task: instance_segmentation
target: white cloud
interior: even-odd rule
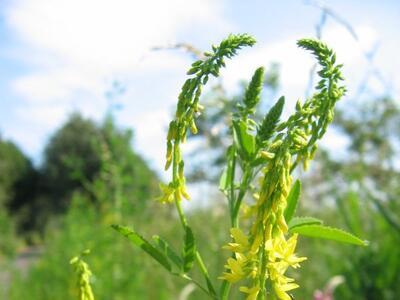
[[[95,96],[101,97],[102,95],[98,93],[104,90],[104,84],[96,73],[89,70],[84,70],[71,66],[70,66],[59,69],[46,69],[18,78],[12,83],[13,87],[23,98],[27,102],[35,104],[56,102],[65,101],[71,101],[71,96],[79,90],[83,90],[91,93]]]
[[[228,88],[234,88],[239,80],[244,79],[249,80],[253,74],[254,70],[260,66],[268,66],[271,62],[276,62],[280,64],[280,79],[283,84],[284,90],[293,90],[293,88],[298,89],[300,86],[304,92],[304,87],[307,82],[307,77],[312,61],[310,57],[297,48],[296,43],[297,37],[293,37],[283,40],[279,40],[267,45],[259,44],[250,50],[246,51],[230,63],[227,69],[222,72],[224,83]]]
[[[183,31],[186,26],[198,23],[205,24],[209,22],[215,23],[219,19],[218,15],[220,11],[219,2],[209,0],[199,1],[173,0],[169,1],[155,0],[140,1],[124,0],[115,1],[107,0],[100,1],[92,0],[57,0],[21,0],[8,11],[8,22],[20,35],[23,39],[41,51],[45,51],[61,59],[65,63],[70,63],[93,67],[107,71],[111,69],[124,70],[129,70],[134,67],[139,57],[152,46],[174,41],[178,33]],[[223,25],[222,21],[218,21],[219,25]]]
[[[311,67],[315,61],[309,53],[296,47],[296,40],[306,36],[298,34],[281,40],[277,40],[263,44],[257,44],[251,49],[245,51],[235,58],[222,73],[225,86],[229,89],[237,88],[237,82],[244,79],[249,80],[255,69],[261,65],[268,66],[272,61],[280,64],[281,93],[286,96],[288,107],[292,107],[294,102],[299,98],[304,98],[309,79]],[[371,67],[365,56],[380,43],[380,33],[374,28],[364,25],[354,26],[358,37],[357,42],[343,26],[335,24],[326,28],[323,35],[323,41],[333,48],[337,55],[337,61],[344,64],[343,71],[348,91],[347,95],[349,99],[358,94],[358,89]],[[382,73],[385,83],[375,76],[371,76],[368,81],[368,93],[379,95],[387,93],[387,85],[391,85],[394,95],[400,94],[400,78],[397,71],[400,66],[394,59],[396,47],[400,47],[399,41],[393,42],[390,48],[383,44],[378,50],[374,62]]]
[[[165,163],[165,158],[166,145],[165,143],[166,129],[169,123],[170,115],[164,108],[143,113],[130,115],[126,113],[119,115],[119,121],[126,125],[134,129],[134,134],[135,140],[140,142],[136,144],[136,150],[144,154],[151,164],[157,171],[161,171]]]
[[[117,1],[105,0],[101,1],[93,0],[20,0],[9,7],[6,15],[8,24],[18,35],[27,48],[26,55],[37,68],[34,72],[16,80],[14,84],[15,89],[26,99],[33,101],[52,101],[71,98],[77,88],[99,93],[103,92],[104,78],[132,72],[138,69],[138,64],[151,47],[174,42],[179,34],[185,31],[190,26],[200,24],[206,28],[209,22],[222,28],[227,25],[219,15],[221,11],[221,1],[195,1],[173,0],[169,1],[155,0],[142,1],[122,0]],[[165,59],[160,67],[175,68],[176,60]]]
[[[121,124],[134,126],[138,148],[160,168],[163,164],[164,148],[163,141],[170,108],[179,91],[179,83],[189,62],[185,56],[170,51],[162,52],[149,52],[150,47],[180,42],[180,35],[192,31],[196,26],[213,37],[234,27],[224,19],[223,1],[205,0],[186,1],[182,0],[149,0],[145,1],[131,0],[17,0],[7,9],[6,20],[25,46],[21,59],[32,64],[32,72],[14,80],[12,86],[24,100],[17,114],[26,127],[30,124],[42,125],[42,137],[62,121],[66,113],[78,109],[90,116],[99,118],[108,106],[103,96],[113,78],[122,78],[128,87],[126,110],[119,114]],[[276,40],[269,44],[259,44],[244,51],[227,65],[227,70],[222,72],[224,85],[229,89],[236,88],[239,79],[249,79],[256,68],[261,65],[268,66],[271,61],[281,63],[282,93],[286,95],[289,103],[304,95],[313,60],[309,54],[296,47],[295,41],[303,36],[299,35],[281,40]],[[345,63],[345,75],[353,84],[358,82],[367,65],[361,53],[376,43],[379,35],[373,28],[365,26],[355,27],[361,43],[356,43],[341,26],[331,26],[324,32],[324,40],[334,47],[340,61]],[[397,71],[389,56],[379,57],[379,65],[385,63]]]
[[[148,89],[156,84],[158,89],[163,89],[163,82],[157,82],[159,74],[170,73],[185,68],[188,62],[186,58],[170,51],[148,52],[152,47],[174,43],[184,34],[195,28],[203,28],[205,33],[212,27],[214,35],[230,26],[222,17],[223,1],[205,0],[186,1],[182,0],[149,0],[145,1],[133,0],[83,0],[17,0],[9,4],[4,15],[8,26],[21,43],[22,47],[14,49],[13,55],[32,68],[30,72],[12,80],[10,84],[22,101],[16,108],[16,116],[25,127],[35,127],[37,139],[43,141],[45,136],[63,121],[68,113],[75,109],[82,111],[86,115],[97,118],[102,116],[108,105],[104,95],[114,78],[122,78],[124,84],[128,84],[129,95],[135,103],[126,105],[130,115],[136,118],[135,126],[138,145],[143,150],[153,139],[153,135],[160,139],[163,123],[156,122],[149,127],[142,126],[154,107],[141,104],[153,103],[152,95],[142,97]],[[17,125],[13,131],[20,144],[24,144],[26,136]],[[170,102],[159,105],[159,115],[168,115]],[[169,86],[164,94],[172,96]],[[156,78],[152,81],[148,80],[149,74]]]

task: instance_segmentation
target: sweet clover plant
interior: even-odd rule
[[[180,254],[159,236],[154,236],[152,243],[132,229],[122,225],[112,225],[115,229],[141,248],[172,274],[194,283],[211,299],[229,299],[232,284],[237,283],[247,300],[279,299],[284,300],[294,299],[289,293],[299,285],[286,274],[289,268],[297,269],[306,258],[296,254],[298,235],[327,239],[363,246],[366,242],[342,230],[324,226],[321,220],[310,217],[294,217],[302,186],[298,180],[293,183],[293,171],[301,164],[305,170],[317,151],[317,143],[324,135],[334,116],[334,106],[346,92],[342,82],[341,65],[336,63],[336,54],[319,40],[303,39],[298,41],[298,46],[311,52],[321,67],[315,93],[303,102],[297,101],[294,114],[284,121],[280,120],[286,98],[281,97],[259,123],[253,118],[260,100],[264,77],[264,68],[260,67],[255,71],[237,111],[232,116],[231,128],[232,142],[226,151],[227,163],[221,175],[219,188],[226,197],[231,227],[230,233],[231,241],[221,248],[231,253],[218,280],[214,282],[210,277],[204,260],[196,245],[195,235],[182,209],[181,202],[190,197],[187,191],[181,147],[185,142],[189,129],[193,135],[197,133],[196,119],[204,109],[200,102],[201,93],[210,76],[217,77],[226,60],[232,58],[241,48],[255,45],[255,39],[247,34],[229,36],[209,52],[204,52],[204,58],[193,63],[188,72],[189,77],[185,82],[179,95],[175,117],[170,123],[167,137],[166,170],[171,170],[171,181],[167,184],[161,184],[162,195],[158,198],[161,202],[175,205],[183,231],[183,246]],[[204,277],[204,283],[194,279],[190,274],[196,266]]]
[[[94,300],[94,297],[91,285],[90,284],[90,280],[92,276],[92,273],[87,263],[82,258],[90,253],[90,249],[85,250],[78,256],[73,257],[70,261],[70,264],[74,267],[77,278],[78,296],[78,300]]]

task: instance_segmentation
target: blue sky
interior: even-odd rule
[[[206,51],[210,43],[216,43],[230,33],[246,32],[255,36],[259,42],[253,49],[245,51],[228,65],[227,70],[222,73],[222,81],[229,90],[235,90],[238,81],[249,77],[256,67],[276,62],[281,64],[282,79],[281,92],[292,102],[304,94],[312,61],[309,55],[295,47],[296,38],[315,36],[315,26],[320,18],[320,12],[317,8],[295,0],[278,1],[158,0],[136,1],[124,0],[0,0],[0,131],[2,135],[15,141],[30,157],[39,163],[44,144],[71,112],[78,110],[88,116],[100,121],[110,104],[104,94],[110,90],[115,79],[123,84],[126,91],[112,100],[123,107],[115,113],[119,125],[135,129],[134,147],[159,171],[163,163],[165,130],[187,68],[191,62],[191,57],[180,51],[149,51],[152,47],[169,45],[179,42],[186,42]],[[326,1],[327,5],[351,23],[359,39],[358,43],[339,23],[329,18],[323,30],[323,40],[333,45],[338,54],[338,59],[345,63],[345,74],[350,91],[347,98],[351,99],[369,66],[363,54],[378,46],[375,61],[394,96],[398,97],[400,89],[400,61],[397,57],[400,41],[397,30],[400,26],[400,1]],[[379,94],[388,90],[378,79],[371,77],[369,83],[370,90]],[[339,138],[331,136],[330,141],[335,144]]]

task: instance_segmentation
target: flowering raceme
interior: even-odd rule
[[[164,203],[174,203],[184,232],[181,255],[177,254],[162,237],[154,237],[155,243],[150,242],[133,230],[125,226],[113,225],[115,229],[148,254],[173,275],[192,282],[209,297],[215,300],[229,300],[232,283],[239,283],[239,290],[245,295],[247,300],[264,300],[268,299],[291,300],[290,292],[299,287],[286,273],[289,268],[297,269],[306,258],[297,256],[296,249],[298,234],[366,246],[365,242],[347,232],[322,225],[322,221],[311,217],[294,217],[301,187],[299,180],[293,184],[292,173],[301,163],[305,170],[317,149],[317,143],[324,135],[333,118],[335,104],[346,92],[342,85],[341,65],[336,65],[336,56],[326,45],[317,40],[305,39],[298,41],[298,46],[312,52],[321,67],[315,94],[304,101],[296,103],[295,112],[284,122],[280,121],[285,100],[282,96],[271,108],[262,120],[258,121],[254,116],[259,102],[265,78],[263,66],[257,69],[248,85],[243,98],[231,116],[230,131],[233,140],[226,153],[226,165],[220,179],[219,189],[226,195],[231,226],[230,235],[232,240],[222,248],[231,252],[221,276],[222,282],[218,292],[200,253],[192,230],[181,206],[182,198],[189,199],[184,172],[184,163],[181,153],[181,145],[185,143],[188,130],[194,134],[198,133],[195,120],[204,109],[199,103],[203,87],[211,76],[218,77],[221,68],[225,66],[225,59],[231,58],[243,47],[255,45],[255,39],[248,35],[231,35],[210,51],[204,53],[204,58],[193,63],[179,95],[174,119],[170,122],[168,132],[165,170],[171,169],[172,177],[169,183],[160,185],[162,194],[158,199]],[[191,271],[195,265],[204,279],[204,283],[192,278]],[[254,200],[247,199],[246,195],[252,195]]]
[[[266,289],[266,282],[269,281],[275,296],[282,300],[291,300],[287,292],[298,287],[294,280],[284,275],[289,267],[298,268],[305,257],[298,257],[294,254],[297,242],[297,233],[288,238],[288,227],[284,214],[287,207],[287,200],[292,184],[291,172],[301,160],[305,170],[316,149],[316,141],[322,137],[328,125],[332,121],[334,104],[344,94],[344,88],[337,87],[337,82],[340,78],[339,68],[334,68],[334,55],[326,46],[319,42],[310,40],[301,40],[298,45],[313,51],[323,66],[332,68],[331,77],[326,76],[320,82],[317,88],[321,91],[309,99],[302,105],[299,101],[296,105],[296,113],[285,122],[278,124],[276,115],[281,114],[284,98],[280,99],[263,121],[257,134],[259,144],[258,155],[264,160],[264,164],[259,182],[259,188],[253,208],[249,210],[252,223],[248,237],[237,228],[232,228],[231,232],[234,242],[230,243],[224,248],[234,252],[233,257],[228,259],[227,270],[221,278],[233,283],[243,279],[250,279],[250,287],[241,287],[241,291],[248,294],[247,299],[256,299],[260,293],[262,300],[266,293],[272,293]],[[241,115],[241,122],[246,122],[248,115]],[[275,133],[271,132],[271,128],[275,129]],[[338,89],[332,92],[332,88]]]

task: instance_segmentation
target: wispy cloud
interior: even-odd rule
[[[37,140],[41,140],[65,118],[67,113],[75,109],[82,111],[88,116],[101,117],[108,105],[103,95],[115,78],[122,78],[129,91],[128,95],[135,103],[126,104],[127,113],[136,120],[142,114],[147,115],[154,106],[141,104],[154,101],[144,95],[144,91],[152,88],[146,80],[146,74],[153,74],[154,80],[150,83],[162,90],[164,85],[157,74],[170,73],[182,68],[188,62],[185,58],[169,52],[148,53],[152,47],[174,43],[184,34],[197,27],[211,30],[211,24],[215,35],[230,26],[222,17],[223,1],[203,0],[188,1],[182,0],[153,0],[143,1],[121,0],[117,1],[107,0],[102,1],[92,0],[21,0],[10,2],[4,15],[7,25],[18,39],[20,47],[12,50],[18,54],[21,61],[30,66],[30,72],[13,79],[11,85],[21,102],[14,109],[20,125],[14,126],[15,136],[21,139],[20,144],[25,144],[23,131],[19,126],[36,126],[41,129]],[[164,104],[157,108],[167,114],[169,106]],[[162,124],[153,124],[157,133],[163,128]],[[171,90],[167,88],[167,97],[172,99]],[[144,134],[137,134],[138,138],[142,138]]]
[[[150,0],[146,1],[114,0],[17,0],[9,3],[5,15],[8,26],[19,40],[21,47],[15,50],[23,61],[30,66],[30,72],[12,79],[12,86],[21,101],[14,111],[19,124],[8,130],[15,130],[13,136],[22,144],[36,151],[40,148],[31,135],[36,135],[41,142],[66,117],[66,113],[76,109],[89,116],[97,118],[102,116],[108,105],[104,95],[114,78],[121,79],[128,89],[121,100],[125,109],[118,114],[118,121],[125,126],[133,126],[136,130],[136,146],[149,158],[153,159],[157,168],[161,169],[163,158],[163,136],[171,108],[179,91],[179,85],[184,79],[184,72],[190,61],[187,57],[172,51],[148,52],[151,47],[186,41],[181,38],[189,33],[202,31],[210,41],[238,26],[227,21],[225,14],[227,2],[210,0],[187,1],[183,0]],[[300,34],[275,40],[268,44],[258,44],[252,49],[243,51],[240,56],[227,63],[227,70],[222,72],[223,82],[229,90],[236,88],[239,80],[249,78],[254,70],[260,65],[268,66],[273,61],[281,64],[281,90],[287,97],[289,103],[304,95],[313,61],[310,55],[296,47],[295,41],[305,36]],[[370,26],[354,26],[359,38],[359,44],[339,25],[330,24],[324,31],[323,39],[334,47],[340,61],[345,64],[344,72],[348,83],[355,87],[360,81],[368,65],[362,53],[379,41],[380,33]],[[377,64],[396,75],[397,68],[390,55],[377,53]],[[27,137],[22,126],[34,128],[34,132]],[[371,86],[377,90],[382,89],[378,81],[371,81]],[[396,87],[400,89],[400,78],[392,76]],[[357,89],[350,88],[350,95]],[[392,47],[392,53],[397,47]]]
[[[99,90],[104,76],[134,71],[143,55],[153,46],[175,41],[177,36],[190,26],[199,23],[206,27],[208,23],[225,25],[220,16],[220,2],[208,0],[204,1],[192,1],[176,0],[166,1],[158,0],[140,1],[122,0],[118,1],[74,0],[21,0],[10,6],[6,15],[7,21],[27,47],[26,54],[36,66],[36,71],[22,78],[17,79],[14,86],[25,98],[34,101],[43,101],[68,98],[76,89]]]
[[[238,80],[243,79],[250,78],[255,69],[261,65],[267,66],[271,63],[275,62],[280,64],[280,76],[282,92],[291,97],[302,97],[307,87],[311,67],[315,61],[309,54],[296,46],[296,40],[306,37],[300,34],[281,40],[277,40],[269,44],[260,44],[240,56],[231,63],[228,70],[223,71],[224,80],[224,84],[231,89],[237,85]],[[373,28],[366,26],[359,26],[355,29],[359,37],[359,41],[354,40],[352,36],[340,25],[334,25],[327,28],[324,32],[323,40],[334,49],[340,62],[344,64],[344,71],[346,79],[346,84],[357,85],[369,67],[363,53],[369,51],[378,41],[378,34]],[[382,86],[376,86],[375,89],[382,89]],[[351,89],[350,93],[354,92],[357,89]],[[298,98],[293,98],[294,102]]]

